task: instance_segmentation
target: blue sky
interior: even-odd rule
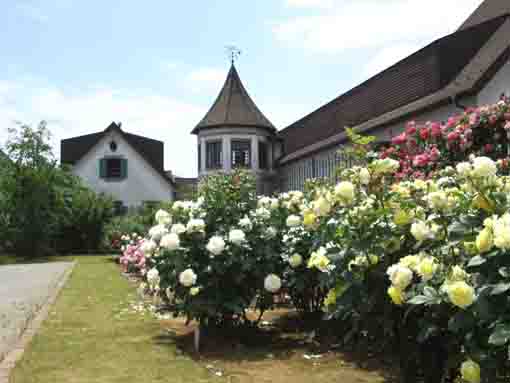
[[[165,166],[177,175],[188,176],[196,175],[196,156],[195,139],[189,133],[214,101],[229,68],[225,45],[235,44],[243,51],[236,65],[247,90],[268,118],[280,129],[435,39],[452,32],[480,4],[481,0],[192,0],[185,1],[158,0],[10,0],[0,2],[0,144],[6,140],[6,128],[16,120],[33,124],[46,119],[53,134],[52,142],[58,157],[60,139],[102,130],[112,121],[121,121],[125,130],[165,141]]]

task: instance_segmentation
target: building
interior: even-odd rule
[[[233,63],[222,88],[210,109],[191,132],[197,139],[199,178],[218,172],[229,172],[237,167],[251,170],[257,179],[257,191],[262,194],[303,188],[306,179],[333,176],[336,167],[346,161],[337,151],[347,142],[345,127],[353,127],[362,133],[376,136],[379,141],[387,141],[403,129],[406,121],[442,121],[470,106],[483,105],[497,102],[502,94],[510,95],[510,0],[485,0],[475,12],[453,33],[435,41],[279,131],[259,109],[246,90]],[[85,179],[94,190],[111,194],[128,206],[138,205],[146,201],[168,200],[174,198],[177,184],[185,191],[196,187],[196,179],[176,178],[163,170],[163,142],[123,132],[117,124],[112,123],[105,131],[62,141],[62,162],[73,165],[73,172]]]
[[[276,129],[260,110],[251,98],[242,83],[233,62],[220,92],[212,106],[203,118],[191,132],[197,136],[198,156],[198,175],[202,177],[218,171],[228,172],[236,168],[250,169],[256,177],[258,192],[262,194],[271,193],[278,179],[276,171],[276,160],[280,155],[280,147]]]
[[[485,0],[457,31],[432,43],[295,122],[278,133],[283,143],[283,154],[278,160],[279,185],[281,190],[302,189],[306,179],[332,176],[336,165],[345,161],[336,152],[346,141],[345,126],[356,127],[359,132],[375,136],[381,141],[385,141],[402,130],[406,121],[413,120],[420,122],[433,121],[443,121],[467,107],[497,102],[502,94],[510,95],[510,0]]]
[[[70,165],[74,174],[81,177],[87,185],[97,192],[111,195],[116,200],[117,208],[139,206],[143,204],[166,200],[173,200],[175,196],[175,185],[173,179],[164,172],[164,144],[160,141],[124,132],[119,124],[112,122],[104,131],[63,140],[61,142],[61,163]]]

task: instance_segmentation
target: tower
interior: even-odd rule
[[[224,84],[212,106],[203,118],[191,132],[197,136],[198,154],[198,172],[199,178],[218,171],[229,172],[237,168],[243,168],[252,172],[257,180],[257,193],[262,194],[269,194],[275,181],[275,162],[276,152],[279,148],[276,136],[276,130],[272,123],[265,117],[251,98],[242,83],[232,58],[231,66]]]

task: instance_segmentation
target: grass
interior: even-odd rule
[[[201,354],[193,353],[193,328],[184,325],[184,319],[157,320],[152,315],[136,312],[129,307],[138,300],[134,285],[119,274],[118,266],[105,257],[83,256],[55,259],[60,260],[77,260],[77,264],[70,279],[60,295],[48,318],[15,368],[9,383],[61,382],[76,383],[94,382],[109,383],[179,382],[276,383],[290,382],[297,383],[339,382],[346,383],[377,383],[394,381],[376,356],[364,354],[356,357],[328,349],[320,349],[306,341],[307,333],[292,326],[285,326],[280,323],[289,319],[287,311],[269,313],[264,318],[270,325],[252,345],[242,345],[234,335],[224,339],[211,336],[204,339]]]
[[[210,382],[213,378],[207,370],[186,356],[178,354],[175,344],[171,342],[156,342],[163,330],[159,322],[150,316],[128,310],[130,302],[136,299],[135,287],[121,276],[116,265],[105,257],[83,256],[70,258],[78,261],[74,271],[45,322],[11,375],[10,383],[60,382],[73,383],[82,383],[101,382],[105,383],[182,382]],[[57,260],[66,260],[60,256]]]

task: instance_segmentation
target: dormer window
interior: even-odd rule
[[[100,177],[109,180],[119,180],[127,178],[127,159],[112,157],[114,158],[104,158],[99,160],[99,173]]]

